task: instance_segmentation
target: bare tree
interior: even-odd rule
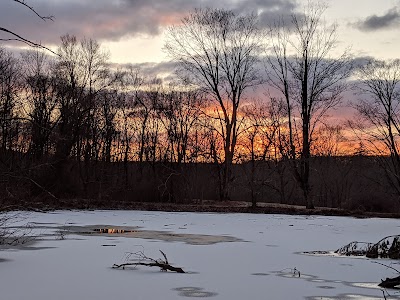
[[[129,157],[131,150],[131,145],[133,141],[137,129],[133,123],[135,123],[130,121],[131,115],[133,111],[136,104],[136,100],[140,88],[144,82],[144,78],[140,75],[140,69],[130,66],[124,73],[121,83],[124,90],[124,97],[120,100],[122,100],[120,113],[123,121],[118,124],[123,127],[119,130],[123,133],[122,134],[123,157],[126,181],[127,185],[127,176],[128,170],[127,165]],[[143,154],[138,156],[143,160]],[[142,144],[143,146],[143,140],[141,138]],[[139,153],[143,153],[142,151]]]
[[[164,195],[167,191],[170,200],[177,201],[181,201],[191,197],[191,192],[192,188],[189,182],[189,162],[192,156],[193,150],[196,151],[192,146],[193,141],[190,137],[194,134],[197,127],[201,111],[201,106],[203,102],[202,95],[197,91],[189,89],[177,83],[170,83],[168,87],[164,88],[156,100],[154,104],[156,115],[160,123],[165,142],[163,149],[163,168],[166,174],[162,180],[165,190]]]
[[[180,64],[180,75],[207,94],[218,105],[223,122],[222,135],[224,146],[223,152],[224,156],[220,199],[229,199],[229,184],[231,177],[231,167],[237,141],[238,127],[238,112],[241,101],[247,88],[260,84],[260,77],[256,66],[261,43],[259,31],[257,27],[257,16],[253,14],[242,16],[237,15],[232,11],[217,9],[198,9],[183,19],[180,25],[169,27],[165,49],[173,59]]]
[[[74,146],[76,146],[76,156],[79,160],[82,155],[90,158],[100,152],[98,141],[101,135],[96,126],[92,126],[95,120],[98,107],[97,96],[103,91],[110,86],[114,79],[110,74],[106,64],[109,55],[103,51],[99,43],[91,39],[84,39],[79,42],[75,36],[67,35],[61,37],[61,45],[58,50],[59,57],[57,61],[55,72],[58,80],[58,99],[59,109],[58,140],[56,148],[56,158],[62,160],[69,156]]]
[[[293,191],[288,189],[291,178],[287,173],[287,155],[288,151],[287,134],[287,121],[285,117],[285,109],[284,102],[279,99],[271,99],[271,102],[259,101],[254,101],[244,107],[245,121],[246,126],[240,136],[240,144],[242,148],[239,155],[243,155],[243,160],[245,163],[246,175],[251,194],[253,208],[257,202],[257,197],[263,190],[268,189],[278,194],[281,204],[286,203]]]
[[[17,111],[18,101],[18,96],[21,85],[21,81],[20,62],[9,52],[2,48],[0,48],[0,136],[1,142],[0,146],[2,150],[11,150],[17,138],[16,133],[18,125]]]
[[[340,124],[333,125],[324,123],[316,129],[315,134],[311,148],[311,153],[316,156],[325,157],[336,157],[341,156],[347,154],[345,144],[349,141],[345,135],[346,127]]]
[[[190,137],[200,116],[200,107],[202,100],[198,92],[194,91],[179,91],[183,87],[177,87],[178,91],[174,90],[174,86],[170,86],[169,89],[164,91],[160,96],[155,104],[155,109],[158,116],[167,135],[168,148],[167,153],[170,162],[176,162],[177,164],[186,163],[191,149],[189,147]]]
[[[121,108],[121,104],[124,100],[124,94],[115,89],[107,91],[103,91],[96,96],[99,107],[98,111],[99,110],[97,118],[101,119],[96,123],[99,123],[100,136],[101,140],[101,155],[102,160],[106,162],[111,162],[113,159],[113,154],[115,147],[114,143],[117,137],[117,121],[118,123],[117,115]],[[92,124],[92,126],[96,126],[96,124]]]
[[[257,207],[257,199],[263,184],[263,178],[262,174],[266,174],[262,167],[265,163],[265,158],[273,151],[272,146],[275,139],[275,134],[277,129],[274,125],[275,121],[272,115],[268,113],[271,111],[265,104],[257,101],[254,101],[243,108],[243,113],[246,119],[245,124],[240,136],[238,144],[243,148],[239,152],[245,172],[249,189],[250,189],[252,206]]]
[[[338,105],[341,100],[341,94],[346,87],[344,80],[349,76],[351,67],[350,55],[345,51],[337,57],[333,56],[337,42],[336,25],[326,26],[322,17],[327,7],[320,3],[314,3],[310,1],[305,8],[304,14],[292,16],[290,25],[284,20],[271,30],[272,53],[267,60],[268,82],[281,93],[286,103],[289,132],[290,156],[295,177],[301,187],[307,208],[313,208],[314,204],[311,196],[310,175],[310,167],[311,147],[316,127],[329,109]],[[299,144],[296,143],[297,128],[299,128]]]
[[[31,138],[29,148],[29,153],[36,159],[41,159],[45,152],[49,152],[49,144],[50,136],[56,123],[55,120],[55,111],[57,103],[55,84],[55,79],[51,72],[51,61],[47,55],[42,51],[37,50],[24,52],[22,56],[25,71],[24,82],[26,96],[25,99],[25,105],[30,125],[30,132]]]
[[[385,173],[387,180],[398,196],[400,195],[400,155],[399,151],[400,123],[400,60],[396,60],[382,61],[374,60],[362,66],[357,70],[358,80],[358,88],[363,98],[357,102],[356,108],[361,119],[358,124],[354,122],[352,124],[360,139],[366,142],[373,154],[377,157],[378,161]]]
[[[146,83],[145,90],[134,89],[132,97],[133,101],[132,106],[132,110],[129,115],[132,121],[135,125],[136,131],[135,137],[138,149],[137,152],[137,156],[140,164],[144,161],[150,161],[155,162],[156,158],[155,147],[158,142],[158,131],[159,123],[155,115],[156,115],[154,104],[157,100],[160,88],[161,88],[160,83],[155,79],[150,80],[152,81]],[[134,86],[139,77],[136,75],[132,78]],[[144,85],[143,79],[141,79],[140,85]],[[152,143],[157,140],[156,144]]]

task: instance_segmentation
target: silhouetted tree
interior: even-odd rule
[[[50,149],[50,138],[54,127],[57,123],[56,112],[57,101],[55,85],[56,81],[52,73],[51,66],[52,62],[44,52],[37,50],[23,53],[22,57],[23,61],[25,94],[25,102],[28,118],[30,125],[30,136],[29,153],[35,159],[41,159],[45,153],[48,153]]]
[[[61,45],[58,50],[59,57],[57,62],[55,71],[58,81],[58,99],[60,119],[58,126],[58,140],[56,148],[56,157],[60,160],[67,158],[74,147],[76,157],[80,160],[82,157],[87,161],[93,157],[98,158],[100,151],[100,141],[101,133],[99,129],[99,111],[100,107],[98,99],[98,95],[109,87],[115,79],[110,73],[107,64],[108,54],[102,50],[100,44],[94,40],[88,39],[84,39],[79,42],[75,36],[67,35],[61,37]]]
[[[229,199],[229,183],[231,179],[231,167],[237,141],[238,129],[238,112],[241,100],[247,89],[260,83],[260,78],[257,68],[258,56],[260,48],[260,35],[257,26],[257,15],[251,15],[240,16],[231,11],[216,9],[197,9],[187,17],[183,18],[181,24],[170,27],[167,33],[167,40],[165,47],[171,58],[179,63],[181,73],[179,74],[199,89],[206,93],[218,106],[221,115],[223,126],[221,130],[221,137],[223,141],[223,164],[221,182],[220,199]]]
[[[329,109],[336,106],[341,100],[341,95],[346,87],[345,80],[350,75],[351,63],[350,57],[347,51],[337,57],[333,56],[337,42],[336,25],[326,27],[323,17],[326,7],[320,3],[309,2],[305,9],[304,14],[292,15],[290,22],[282,21],[271,30],[272,55],[267,57],[268,65],[267,70],[269,83],[280,92],[285,100],[289,131],[290,157],[295,177],[301,187],[307,208],[314,208],[313,200],[310,194],[311,190],[310,181],[310,168],[311,146],[316,127]],[[298,132],[298,144],[295,136]]]
[[[272,99],[267,103],[258,101],[254,101],[246,106],[243,110],[246,117],[245,121],[246,125],[240,139],[242,150],[240,154],[244,156],[243,159],[245,166],[250,165],[249,170],[246,174],[250,189],[253,208],[257,203],[257,198],[265,188],[278,192],[281,204],[286,202],[286,186],[290,180],[287,176],[285,163],[287,146],[285,132],[287,123],[285,119],[283,102],[276,99]]]
[[[362,141],[366,142],[372,152],[378,160],[385,173],[387,181],[399,197],[400,195],[400,155],[399,151],[400,123],[400,60],[391,60],[385,61],[373,60],[368,63],[358,68],[357,73],[359,81],[357,86],[363,98],[358,101],[356,108],[361,119],[360,123],[352,122],[353,127],[356,131]]]
[[[0,147],[4,150],[12,150],[13,146],[17,140],[17,136],[19,124],[17,113],[18,97],[22,82],[21,81],[21,69],[20,62],[9,52],[2,48],[0,48],[0,136],[1,142]]]
[[[186,163],[190,150],[189,146],[190,137],[200,116],[200,105],[202,101],[201,96],[197,91],[175,91],[171,88],[162,92],[155,105],[155,109],[158,116],[166,133],[168,143],[166,156],[170,162],[176,162],[177,164]]]

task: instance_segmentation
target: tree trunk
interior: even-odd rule
[[[230,156],[230,152],[226,157],[225,161],[223,164],[222,168],[222,172],[220,180],[221,180],[220,189],[220,200],[230,200],[230,180],[231,174],[232,160]]]

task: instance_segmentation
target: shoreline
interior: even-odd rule
[[[89,199],[64,199],[56,203],[28,202],[15,205],[3,206],[0,211],[13,211],[17,210],[45,212],[57,210],[126,210],[149,211],[182,212],[224,213],[242,213],[265,214],[307,215],[326,216],[340,216],[360,218],[400,218],[400,212],[395,212],[391,213],[385,212],[374,212],[359,210],[351,210],[323,207],[317,207],[314,209],[307,209],[303,206],[272,203],[258,203],[257,207],[252,207],[251,203],[242,201],[215,201],[207,200],[188,203],[169,203],[147,202],[118,202],[114,201],[111,203]]]

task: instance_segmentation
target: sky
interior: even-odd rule
[[[34,7],[38,13],[44,16],[54,16],[54,21],[44,21],[38,18],[30,11],[13,0],[0,0],[0,26],[13,31],[28,39],[38,42],[55,49],[60,40],[60,36],[69,33],[81,38],[85,37],[97,39],[110,53],[111,62],[123,64],[127,63],[167,67],[168,57],[162,49],[165,41],[163,32],[168,26],[179,23],[182,18],[197,7],[213,7],[231,9],[237,12],[256,12],[260,14],[260,21],[262,26],[266,27],[280,16],[288,16],[293,13],[299,13],[299,9],[306,0],[192,0],[26,0],[26,3]],[[325,16],[326,22],[334,22],[338,24],[339,41],[338,48],[345,48],[350,47],[356,57],[373,57],[383,59],[395,58],[400,57],[400,0],[327,0],[328,6]],[[8,38],[4,33],[0,33],[0,39]],[[7,45],[5,41],[0,41],[3,45]]]

